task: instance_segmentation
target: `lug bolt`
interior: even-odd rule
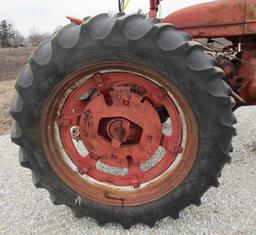
[[[116,149],[120,148],[121,144],[120,140],[116,139],[112,139],[111,144],[111,146],[115,149]]]

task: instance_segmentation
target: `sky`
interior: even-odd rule
[[[24,36],[28,36],[33,28],[42,33],[52,32],[60,25],[64,26],[70,22],[64,17],[68,15],[79,17],[77,18],[83,18],[87,16],[93,16],[100,13],[109,12],[117,12],[118,8],[117,0],[46,0],[4,0],[1,2],[0,15],[0,20],[5,19],[12,23],[17,30]],[[191,5],[209,1],[211,0],[163,0],[161,3],[161,18],[176,10]],[[149,0],[131,0],[126,11],[127,14],[136,12],[140,7],[144,12],[148,12],[149,6]]]

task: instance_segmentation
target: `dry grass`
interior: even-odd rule
[[[27,62],[34,48],[18,48],[16,49],[0,49],[0,135],[10,132],[10,128],[12,121],[8,114],[11,101],[12,97],[15,93],[14,86],[16,78],[20,70]]]
[[[14,88],[15,80],[10,80],[12,81],[4,81],[0,82],[0,135],[8,133],[10,130],[10,128],[12,121],[9,115],[9,108],[11,100],[15,92]]]
[[[27,48],[7,49],[0,49],[0,81],[12,80],[16,78],[18,73],[23,66],[27,63],[29,57],[34,49],[35,48],[29,47]]]

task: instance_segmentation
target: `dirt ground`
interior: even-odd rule
[[[0,49],[0,135],[2,135],[10,132],[10,128],[12,121],[8,114],[9,110],[10,103],[12,98],[15,93],[14,87],[15,81],[20,70],[27,62],[34,48],[30,47],[28,48],[6,49]]]

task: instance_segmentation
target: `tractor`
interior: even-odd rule
[[[39,45],[19,74],[15,87],[17,91],[10,108],[10,114],[14,120],[11,135],[12,142],[20,146],[19,159],[21,166],[31,169],[33,183],[38,188],[44,188],[49,191],[50,198],[55,205],[68,205],[76,217],[88,216],[95,219],[98,224],[117,223],[128,229],[133,225],[140,223],[153,227],[158,220],[168,216],[177,219],[181,210],[190,205],[200,206],[202,196],[211,186],[218,187],[218,179],[225,164],[231,161],[230,153],[232,149],[231,141],[236,132],[234,126],[236,119],[232,111],[242,106],[256,105],[256,0],[219,0],[193,6],[175,12],[162,19],[157,18],[160,0],[150,0],[150,11],[146,18],[143,14],[125,15],[124,10],[129,1],[119,0],[119,11],[116,15],[103,14],[83,19],[68,17],[71,22],[53,35],[51,39]]]

